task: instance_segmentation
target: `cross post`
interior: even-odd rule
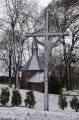
[[[50,54],[52,47],[50,43],[49,42],[49,37],[52,36],[52,37],[55,36],[53,37],[58,36],[67,36],[70,34],[67,32],[49,32],[49,23],[48,25],[49,21],[49,11],[46,11],[46,15],[45,18],[46,16],[45,23],[45,32],[40,33],[42,32],[32,33],[28,33],[27,32],[26,37],[45,37],[44,45],[45,49],[45,53],[44,60],[45,64],[44,69],[44,81],[45,85],[44,92],[44,110],[49,110],[49,103],[47,102],[49,101],[48,97],[49,99],[48,94],[48,70],[49,72],[48,68],[50,59]]]

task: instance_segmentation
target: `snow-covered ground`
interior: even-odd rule
[[[24,102],[23,102],[26,96],[26,94],[25,94],[27,90],[21,90],[23,89],[19,90],[22,96],[22,106],[18,107],[0,107],[0,120],[79,120],[79,112],[75,112],[75,110],[71,109],[69,103],[69,102],[72,98],[72,96],[67,96],[68,105],[67,108],[66,108],[63,110],[60,109],[58,105],[58,95],[49,94],[49,111],[44,111],[44,94],[39,92],[34,91],[35,98],[36,100],[36,104],[34,108],[32,109],[30,109],[26,107],[24,107]],[[73,91],[63,92],[66,94],[79,95],[79,91],[78,91],[74,90],[76,91],[71,92]],[[7,85],[0,85],[0,91],[1,93],[1,88],[9,86]],[[11,101],[8,102],[10,103],[6,104],[9,106],[11,105]],[[13,88],[12,90],[10,87],[10,92],[12,93]],[[11,100],[11,95],[10,98]],[[77,96],[78,97],[79,99],[79,96]]]

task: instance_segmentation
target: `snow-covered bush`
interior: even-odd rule
[[[14,90],[12,93],[12,98],[11,102],[12,106],[17,106],[21,105],[22,101],[21,99],[21,95],[18,90]]]
[[[4,106],[6,105],[6,104],[9,100],[10,93],[8,88],[2,88],[0,99],[1,104]]]
[[[74,108],[77,113],[79,110],[79,102],[76,96],[73,96],[72,100],[70,101],[70,105],[73,110]]]
[[[27,92],[26,93],[26,99],[24,101],[26,106],[30,108],[33,108],[36,103],[34,94],[32,90],[31,90]]]
[[[68,99],[63,95],[59,95],[58,105],[59,105],[62,110],[64,110],[64,108],[66,108],[68,103],[67,102],[66,100]]]

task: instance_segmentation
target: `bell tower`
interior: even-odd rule
[[[32,55],[34,55],[38,56],[38,48],[37,43],[34,39],[33,37],[32,49]]]

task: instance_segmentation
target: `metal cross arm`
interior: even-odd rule
[[[55,36],[53,37],[58,36],[62,36],[60,37],[64,36],[68,36],[70,34],[67,32],[49,32],[49,15],[50,15],[49,11],[46,11],[46,15],[45,18],[46,16],[45,25],[45,32],[40,32],[32,33],[28,33],[27,32],[26,37],[46,37],[46,39],[47,41],[50,36]]]
[[[40,33],[26,33],[26,36],[29,37],[44,37],[49,36],[47,37],[51,36],[55,36],[53,37],[58,36],[62,36],[60,37],[64,36],[68,36],[69,34],[69,32],[52,32],[54,33],[50,32],[51,33],[47,32],[49,33],[44,32],[42,33],[38,32]]]

